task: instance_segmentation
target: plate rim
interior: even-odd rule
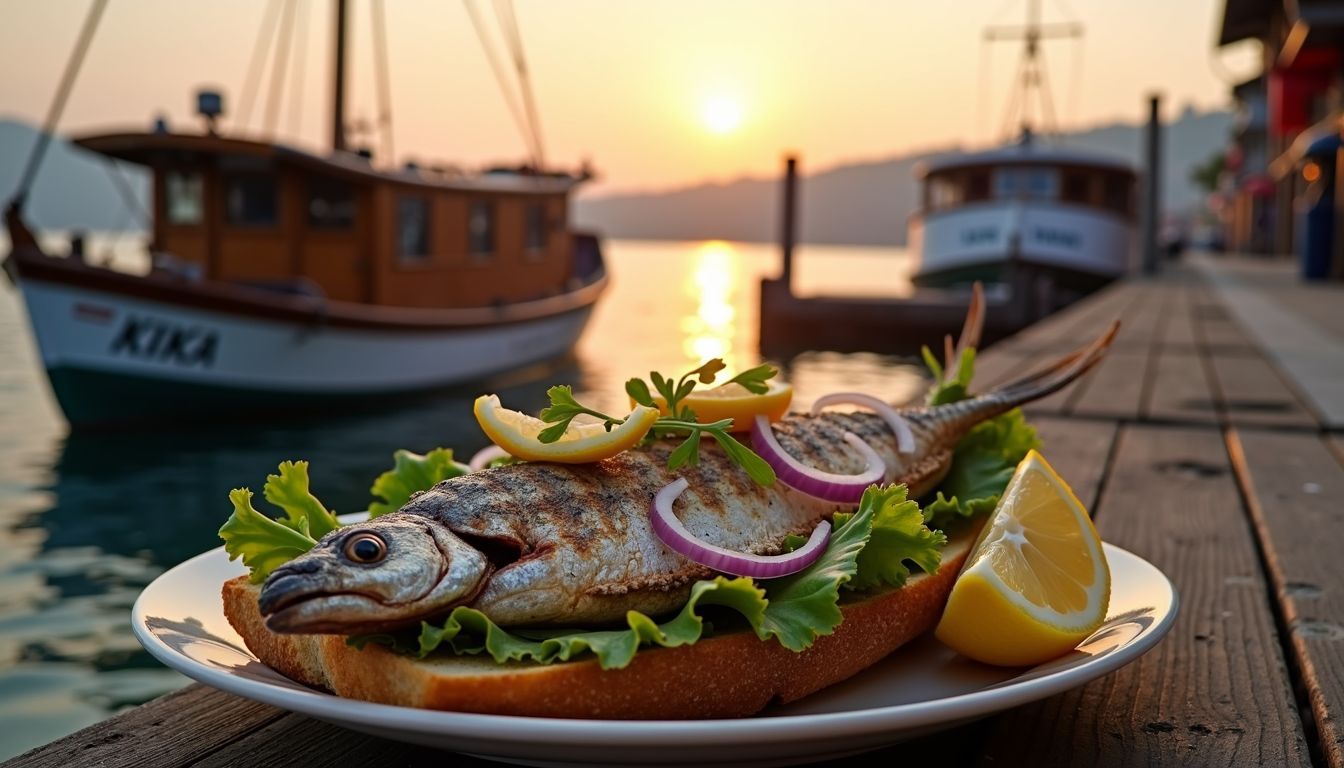
[[[505,737],[518,744],[591,745],[596,736],[607,746],[656,746],[676,743],[694,734],[700,746],[719,744],[738,745],[790,736],[789,740],[867,735],[878,727],[896,732],[977,718],[1064,692],[1110,673],[1147,653],[1167,634],[1179,613],[1180,597],[1167,575],[1144,558],[1118,546],[1102,542],[1108,561],[1116,554],[1157,575],[1171,607],[1155,623],[1119,649],[1084,663],[1019,682],[1009,681],[990,687],[943,698],[836,712],[690,720],[624,720],[538,717],[432,710],[346,698],[295,683],[293,687],[241,677],[226,670],[211,667],[173,649],[148,628],[145,602],[157,583],[168,581],[180,571],[190,571],[203,560],[225,556],[222,547],[203,552],[164,572],[142,590],[131,609],[131,628],[138,641],[160,662],[194,680],[227,693],[320,719],[358,722],[366,730],[376,727],[385,731],[431,733],[439,737],[460,735],[486,739]]]

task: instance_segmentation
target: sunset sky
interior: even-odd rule
[[[1016,44],[981,45],[984,27],[1022,23],[1026,0],[759,2],[728,0],[621,2],[616,0],[515,0],[533,80],[548,161],[569,166],[590,157],[603,176],[595,192],[668,188],[704,180],[776,173],[784,150],[800,151],[807,169],[949,144],[979,144],[999,139],[1009,81],[1020,51]],[[1051,42],[1044,48],[1061,123],[1066,129],[1141,116],[1147,91],[1163,91],[1171,114],[1188,104],[1207,109],[1226,105],[1229,82],[1253,72],[1253,48],[1214,54],[1212,44],[1223,4],[1214,0],[1043,0],[1046,21],[1077,20],[1087,27],[1083,43]],[[60,128],[66,132],[145,125],[158,113],[180,130],[197,130],[192,93],[199,84],[213,84],[225,92],[228,112],[236,117],[248,63],[266,5],[265,0],[200,1],[140,0],[110,3]],[[462,3],[448,0],[388,0],[386,4],[396,158],[471,164],[523,158],[524,150]],[[87,2],[0,2],[0,116],[41,122],[87,8]],[[292,0],[297,3],[291,69],[304,47],[300,109],[291,109],[292,83],[275,122],[281,139],[319,150],[329,141],[330,1]],[[373,122],[377,115],[369,0],[352,0],[351,119]],[[263,85],[249,123],[253,133],[261,130],[266,91]],[[497,32],[493,4],[479,0],[480,15]]]

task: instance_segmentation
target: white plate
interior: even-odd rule
[[[760,716],[734,720],[670,721],[600,721],[498,716],[422,710],[345,699],[295,683],[257,661],[225,619],[219,594],[222,583],[246,570],[229,561],[222,548],[202,554],[166,572],[147,587],[134,605],[132,620],[137,639],[160,661],[192,678],[225,691],[377,736],[508,761],[539,765],[606,764],[786,765],[807,762],[874,749],[1072,689],[1129,663],[1155,645],[1175,620],[1177,597],[1169,580],[1152,564],[1118,547],[1105,545],[1114,584],[1108,621],[1069,656],[1026,670],[1000,670],[963,659],[927,634],[861,674],[792,705],[772,708]]]

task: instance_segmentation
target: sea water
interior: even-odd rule
[[[393,450],[451,447],[464,459],[487,443],[471,415],[472,388],[351,415],[172,429],[131,429],[113,433],[70,431],[52,398],[17,290],[0,280],[0,723],[0,761],[188,683],[144,653],[130,632],[129,611],[139,591],[168,567],[219,544],[216,532],[230,512],[227,490],[246,485],[256,490],[283,459],[309,459],[313,490],[329,507],[343,513],[364,509],[373,478],[391,465]],[[545,389],[555,383],[572,383],[581,400],[615,413],[628,406],[622,383],[653,370],[677,375],[712,357],[723,357],[734,372],[762,362],[757,346],[759,281],[780,269],[774,245],[707,242],[609,241],[604,245],[612,280],[571,360],[490,383],[507,406],[535,413],[546,404]],[[795,407],[804,407],[825,392],[858,389],[898,403],[916,397],[925,385],[921,369],[908,359],[877,355],[813,352],[774,362],[796,387]],[[806,246],[795,261],[795,283],[799,293],[902,296],[911,293],[906,253],[896,249]],[[90,238],[90,259],[133,271],[143,268],[136,235]]]

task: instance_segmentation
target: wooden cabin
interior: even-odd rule
[[[555,295],[587,281],[592,264],[575,245],[568,227],[567,195],[580,179],[571,176],[494,171],[471,177],[410,167],[393,172],[373,168],[367,157],[344,151],[323,158],[285,146],[208,134],[154,133],[92,135],[75,140],[83,148],[149,168],[153,177],[152,251],[168,255],[182,272],[209,281],[251,284],[322,295],[334,301],[417,308],[454,308],[508,304]]]

